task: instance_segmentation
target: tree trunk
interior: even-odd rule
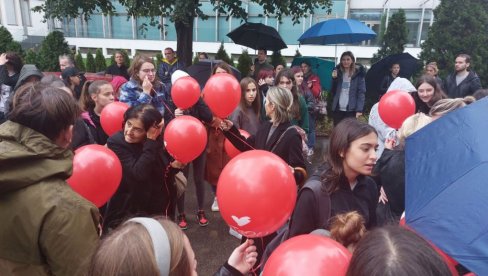
[[[175,26],[177,38],[177,55],[179,59],[183,61],[186,66],[190,66],[192,64],[193,56],[193,32],[194,18],[190,16],[188,19],[189,25],[179,21],[175,22]]]

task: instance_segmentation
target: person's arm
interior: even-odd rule
[[[213,276],[240,276],[247,275],[255,264],[257,260],[257,254],[256,247],[253,240],[247,239],[246,241],[236,248],[234,250],[227,261]]]
[[[357,98],[356,107],[356,113],[360,113],[361,116],[362,114],[365,102],[365,98],[366,88],[365,80],[364,76],[358,76]]]
[[[120,94],[119,101],[122,102],[126,103],[130,106],[136,106],[142,104],[147,104],[151,103],[152,98],[149,93],[147,93],[143,92],[138,94],[136,90],[138,89],[135,87],[128,87],[128,85],[123,85],[121,89],[120,90]]]
[[[196,104],[191,108],[190,113],[193,116],[206,123],[211,123],[213,118],[212,112],[202,99],[203,98],[199,98]]]
[[[236,108],[233,112],[229,117],[229,119],[237,129],[241,129],[241,122],[240,124],[241,118],[241,113],[240,108]]]
[[[86,145],[90,144],[89,137],[87,131],[87,127],[82,119],[77,119],[73,127],[73,134],[71,143],[70,148],[74,151],[83,146]]]
[[[295,208],[293,212],[289,226],[289,234],[288,238],[304,234],[308,234],[314,230],[320,227],[316,223],[314,219],[317,215],[317,206],[313,192],[311,189],[303,189],[300,193],[296,203]]]
[[[470,89],[469,94],[471,97],[477,90],[482,89],[481,82],[479,77],[475,77],[471,82],[470,85]],[[468,95],[464,95],[467,96],[469,96]]]
[[[132,153],[126,147],[126,146],[118,143],[114,143],[110,138],[107,143],[108,147],[117,155],[122,165],[124,173],[128,174],[132,177],[140,181],[145,181],[149,176],[152,169],[152,164],[157,161],[159,149],[163,146],[155,140],[147,139],[144,143],[143,147],[143,151],[139,158],[135,158]]]
[[[255,142],[255,136],[253,135],[247,138],[241,135],[237,128],[236,128],[230,120],[224,120],[223,123],[227,125],[224,129],[223,127],[223,133],[226,138],[230,141],[232,145],[242,152],[254,149],[253,147]]]
[[[313,74],[312,74],[310,78],[309,79],[312,83],[311,88],[310,86],[311,92],[312,92],[314,97],[318,98],[320,94],[322,89],[320,80],[318,76]]]
[[[48,264],[51,275],[85,275],[92,257],[99,242],[98,228],[99,224],[99,213],[95,207],[87,202],[79,196],[77,204],[71,203],[70,208],[66,208],[67,203],[63,203],[58,207],[53,209],[43,220],[43,224],[39,234],[39,244],[42,254]]]
[[[388,88],[389,84],[388,86],[389,80],[389,76],[387,75],[385,76],[384,76],[380,85],[380,92],[383,96],[386,93],[389,87]]]

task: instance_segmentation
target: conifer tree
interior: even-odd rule
[[[370,62],[374,63],[389,55],[403,53],[408,39],[408,29],[406,23],[406,18],[404,10],[400,9],[396,13],[392,15],[389,21],[388,26],[384,35],[381,42],[381,48],[373,56]]]

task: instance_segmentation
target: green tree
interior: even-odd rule
[[[28,49],[25,56],[24,61],[25,64],[35,64],[38,68],[39,66],[39,62],[38,57],[36,53],[33,49]]]
[[[436,19],[429,31],[427,40],[422,45],[421,59],[427,62],[436,61],[441,71],[441,75],[444,76],[454,70],[454,61],[456,56],[461,53],[469,54],[471,57],[471,67],[481,78],[483,88],[488,86],[488,46],[488,6],[485,0],[467,0],[463,1],[447,0],[442,0],[439,5],[434,11],[434,18]]]
[[[62,32],[57,31],[53,31],[47,35],[41,44],[40,49],[38,53],[40,70],[43,71],[60,71],[59,62],[59,56],[65,54],[71,54],[71,51],[66,41]]]
[[[75,57],[75,66],[81,71],[86,71],[86,69],[84,61],[82,55],[80,51],[78,51],[78,53]]]
[[[102,49],[97,49],[96,52],[95,58],[95,62],[96,72],[98,72],[105,71],[107,67],[106,62],[106,60],[102,52]]]
[[[391,16],[388,26],[384,35],[381,42],[381,48],[373,56],[370,62],[374,63],[389,55],[403,53],[407,42],[408,36],[408,29],[406,23],[406,18],[404,10],[400,8],[400,10]]]
[[[216,61],[217,60],[221,60],[224,61],[230,65],[233,65],[231,58],[230,58],[225,49],[224,46],[223,42],[222,42],[215,56]]]
[[[199,58],[197,54],[193,59],[193,62],[191,63],[196,64],[198,61],[199,63]]]
[[[89,72],[96,72],[96,66],[94,57],[90,50],[87,54],[86,57],[86,71]]]
[[[243,77],[248,76],[250,72],[251,66],[253,64],[252,59],[249,54],[247,50],[243,50],[241,54],[238,59],[238,63],[237,68],[241,73],[242,78]]]
[[[385,36],[386,28],[386,21],[387,15],[386,13],[382,15],[380,24],[380,28],[378,33],[377,40],[378,45],[382,45],[384,34]]]
[[[13,40],[13,38],[10,32],[4,26],[0,26],[0,53],[4,53],[8,51],[16,52],[22,56],[23,55],[23,51],[21,46],[19,42]]]
[[[274,51],[272,55],[271,56],[271,65],[273,65],[275,67],[280,64],[284,66],[286,66],[286,61],[283,56],[282,56],[280,51]]]
[[[137,17],[142,16],[151,18],[150,25],[165,28],[159,21],[161,16],[167,17],[174,23],[177,37],[177,56],[186,63],[187,66],[191,64],[193,49],[193,32],[194,18],[197,17],[204,20],[209,18],[201,8],[201,1],[193,0],[182,0],[178,1],[170,0],[97,0],[77,1],[55,0],[45,0],[43,4],[34,8],[35,11],[43,12],[45,18],[56,18],[62,20],[67,17],[76,18],[82,15],[87,18],[96,11],[106,14],[110,14],[115,12],[115,5],[120,4],[125,7],[128,15]],[[291,16],[294,23],[299,23],[301,18],[314,14],[314,10],[319,8],[326,9],[330,13],[331,10],[332,0],[289,0],[284,1],[266,0],[249,0],[263,7],[263,16],[275,16],[280,20],[285,16]],[[214,10],[220,14],[226,14],[227,18],[240,18],[246,21],[248,16],[245,5],[241,1],[229,0],[210,0],[210,3],[214,6]]]

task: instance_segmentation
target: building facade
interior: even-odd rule
[[[52,30],[58,30],[63,31],[69,44],[75,46],[83,52],[91,49],[102,48],[105,55],[111,55],[113,51],[122,48],[127,50],[132,55],[137,51],[146,51],[150,53],[156,53],[167,47],[176,48],[176,33],[173,23],[167,18],[159,17],[162,27],[150,26],[150,18],[138,17],[128,17],[123,7],[114,0],[116,10],[115,15],[93,14],[87,22],[81,18],[66,18],[62,21],[54,20],[42,21],[42,15],[31,11],[32,7],[42,4],[43,0],[1,0],[0,5],[0,23],[8,28],[16,40],[26,42],[38,40]],[[352,18],[364,22],[376,32],[379,32],[383,16],[387,25],[390,16],[401,8],[405,10],[409,32],[408,43],[405,50],[415,56],[420,52],[420,44],[426,39],[428,30],[434,19],[432,10],[439,4],[440,0],[411,0],[407,1],[397,0],[333,0],[332,13],[328,14],[324,9],[317,9],[314,14],[302,19],[299,24],[293,24],[290,17],[284,17],[280,23],[275,17],[262,16],[262,7],[254,3],[243,1],[249,17],[248,22],[258,22],[275,27],[289,47],[281,51],[282,55],[292,57],[298,49],[302,55],[333,58],[335,53],[335,45],[320,46],[299,45],[297,40],[304,31],[317,22],[332,18]],[[232,41],[225,35],[243,23],[240,19],[232,18],[226,19],[226,14],[219,14],[215,12],[209,1],[202,0],[202,10],[210,17],[206,20],[195,18],[193,35],[194,41],[193,50],[216,53],[222,41],[228,54],[239,55],[245,47],[232,43]],[[338,45],[337,49],[338,53],[348,50],[353,51],[359,59],[369,59],[378,49],[377,40],[364,41],[359,45]],[[255,50],[250,49],[249,53],[253,54]]]

